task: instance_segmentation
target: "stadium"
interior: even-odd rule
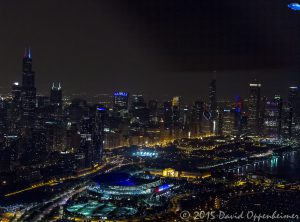
[[[152,175],[141,174],[137,174],[133,175],[126,173],[112,173],[108,174],[102,175],[94,178],[94,185],[89,187],[89,191],[98,193],[102,195],[107,198],[117,198],[129,196],[137,196],[142,195],[146,196],[148,195],[152,195],[167,189],[171,187],[167,184],[164,184],[160,179]]]
[[[143,212],[149,206],[162,206],[165,202],[160,198],[169,194],[173,186],[165,183],[159,178],[155,176],[135,171],[137,172],[126,173],[122,172],[99,175],[93,178],[87,190],[73,197],[66,205],[64,212],[69,218],[86,218],[105,219],[110,218],[114,219],[131,217],[135,215],[139,212]]]

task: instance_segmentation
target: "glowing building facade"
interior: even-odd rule
[[[257,135],[259,134],[260,126],[260,112],[261,92],[261,84],[257,83],[251,83],[249,86],[249,90],[248,109],[248,117],[247,121],[248,129],[248,133],[251,135]]]

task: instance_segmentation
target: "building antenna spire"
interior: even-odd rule
[[[213,79],[216,80],[217,78],[217,70],[214,70],[213,73]]]
[[[28,54],[28,58],[32,59],[31,58],[31,48],[29,46]]]

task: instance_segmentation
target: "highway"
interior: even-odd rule
[[[32,185],[29,187],[16,191],[6,194],[3,196],[7,197],[22,193],[28,191],[38,188],[46,186],[53,186],[63,182],[67,180],[80,178],[83,177],[96,173],[101,170],[108,165],[106,164],[102,164],[104,165],[97,166],[97,167],[83,173],[79,174],[75,176],[71,176],[63,177],[56,179],[51,180],[44,182],[39,183]]]

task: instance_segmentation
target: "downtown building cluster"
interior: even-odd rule
[[[291,140],[299,136],[300,130],[299,132],[300,103],[299,86],[292,86],[288,88],[287,98],[285,102],[282,96],[277,94],[272,98],[268,98],[261,94],[262,84],[258,83],[256,81],[249,84],[249,94],[248,98],[242,99],[238,96],[235,98],[235,102],[218,102],[218,127],[217,134],[228,136],[244,136],[264,138],[272,141]]]
[[[299,90],[296,85],[289,88],[287,101],[283,100],[281,96],[277,95],[270,99],[261,95],[262,84],[256,82],[249,84],[249,95],[244,99],[238,96],[232,101],[222,101],[217,98],[217,82],[215,78],[210,82],[208,92],[208,100],[200,99],[194,101],[192,105],[185,105],[180,96],[175,96],[165,101],[161,101],[153,99],[146,101],[142,94],[130,94],[126,92],[116,92],[108,99],[112,101],[92,103],[80,98],[69,100],[64,99],[61,83],[51,85],[49,96],[37,95],[35,84],[35,74],[32,68],[32,57],[30,50],[24,54],[23,65],[22,83],[15,82],[12,86],[11,95],[0,100],[0,183],[3,185],[44,180],[75,173],[101,164],[105,157],[104,149],[136,145],[149,146],[167,143],[175,139],[186,138],[196,138],[205,135],[210,135],[236,137],[250,136],[276,140],[291,139],[299,134],[300,124],[300,103]]]
[[[81,109],[81,104],[73,104],[64,108],[62,91],[62,87],[60,83],[51,85],[49,96],[37,95],[37,91],[35,85],[35,73],[32,68],[32,58],[30,50],[23,55],[22,83],[14,82],[12,86],[11,95],[6,98],[0,98],[0,145],[1,149],[0,162],[0,181],[2,185],[26,183],[31,183],[35,181],[47,180],[55,178],[61,175],[72,175],[75,171],[86,168],[90,168],[101,163],[103,152],[103,116],[104,108],[98,104],[87,106]]]

